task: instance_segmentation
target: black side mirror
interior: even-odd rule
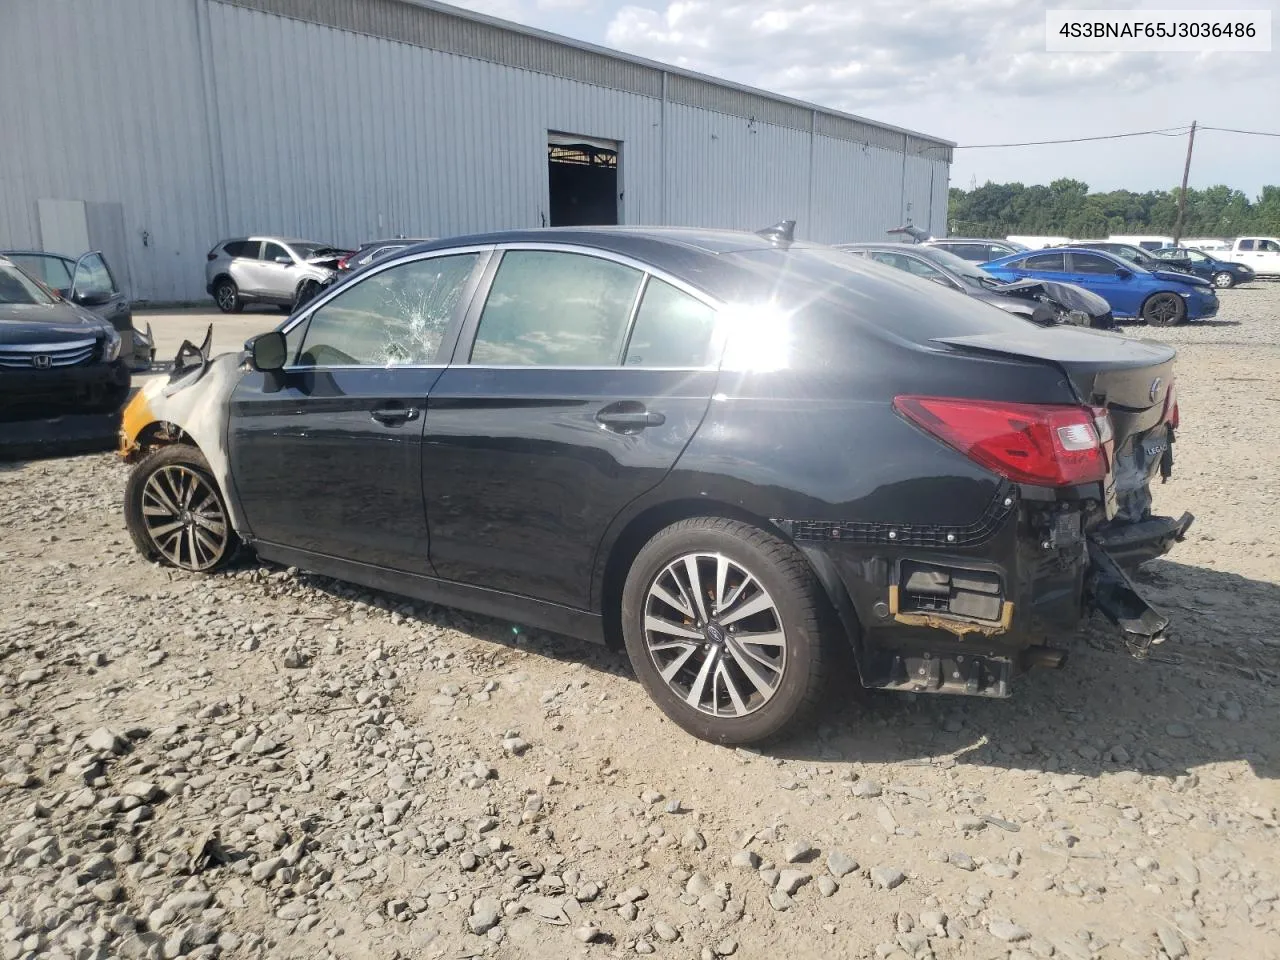
[[[1124,267],[1116,267],[1115,274],[1119,279],[1126,280],[1133,276],[1132,271]]]
[[[254,337],[246,344],[253,368],[261,372],[269,372],[281,370],[286,364],[288,350],[285,335],[278,331],[271,331]]]
[[[109,299],[109,295],[100,292],[88,291],[74,291],[73,298],[76,303],[83,306],[95,306],[103,304]]]

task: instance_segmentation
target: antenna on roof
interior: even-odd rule
[[[794,232],[796,220],[783,220],[769,227],[755,232],[761,237],[776,242],[794,242]]]
[[[921,243],[931,238],[929,233],[914,226],[908,221],[906,225],[887,230],[887,234],[904,234],[908,236],[916,243]]]

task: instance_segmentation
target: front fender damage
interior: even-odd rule
[[[140,388],[123,412],[117,453],[125,462],[134,463],[157,447],[179,442],[192,443],[204,456],[219,487],[238,533],[245,530],[231,484],[227,439],[227,424],[231,396],[243,373],[241,355],[228,353],[209,359],[211,335],[207,335],[203,344],[197,347],[185,341],[174,361],[173,370],[168,378],[157,377]]]

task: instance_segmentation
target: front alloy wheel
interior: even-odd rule
[[[833,613],[805,558],[789,543],[758,527],[726,518],[704,517],[680,521],[658,532],[637,554],[626,577],[621,600],[621,627],[631,665],[648,694],[669,718],[691,734],[715,743],[738,745],[771,740],[803,724],[820,703],[828,671],[828,644],[834,639]]]
[[[231,526],[223,498],[202,454],[192,446],[174,445],[155,451],[135,467],[128,480],[125,499],[126,521],[136,546],[148,558],[191,572],[210,573],[225,565],[233,558],[239,542]]]
[[[1172,326],[1181,323],[1185,318],[1187,309],[1186,304],[1182,297],[1174,293],[1163,292],[1155,294],[1146,301],[1142,308],[1143,319],[1149,324],[1155,326]]]
[[[1222,289],[1228,289],[1234,286],[1236,282],[1234,275],[1227,271],[1221,271],[1213,275],[1213,282],[1215,287]]]

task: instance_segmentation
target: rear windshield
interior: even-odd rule
[[[0,304],[39,305],[46,305],[54,302],[53,298],[41,288],[37,282],[10,263],[0,262]]]
[[[1023,335],[1029,322],[955,290],[944,289],[934,282],[827,247],[794,247],[789,250],[754,250],[731,254],[732,261],[756,276],[763,284],[762,292],[784,309],[800,307],[825,329],[832,320],[838,325],[853,323],[880,330],[919,344],[938,337],[986,334]]]

